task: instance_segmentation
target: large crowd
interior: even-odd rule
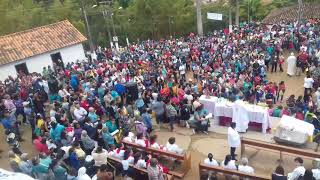
[[[87,180],[93,177],[100,180],[111,179],[115,176],[110,169],[107,157],[113,157],[121,160],[121,167],[115,167],[124,177],[132,177],[134,173],[129,164],[147,169],[149,180],[163,179],[169,168],[147,153],[135,152],[130,148],[123,146],[122,141],[134,142],[144,147],[152,147],[179,154],[184,152],[177,144],[172,136],[165,145],[158,144],[155,128],[160,128],[163,123],[169,123],[169,130],[174,132],[177,125],[189,124],[188,120],[194,116],[194,133],[206,132],[209,125],[206,118],[207,112],[199,101],[201,95],[222,97],[232,101],[240,99],[251,103],[266,104],[270,109],[271,115],[280,117],[285,114],[313,123],[319,131],[318,116],[320,105],[320,69],[318,65],[320,58],[320,36],[319,21],[313,20],[298,25],[294,23],[278,24],[271,26],[254,22],[233,27],[233,31],[215,31],[204,37],[200,37],[192,33],[188,36],[174,39],[149,40],[123,48],[118,52],[107,49],[97,48],[97,59],[76,62],[43,67],[43,73],[20,74],[16,77],[8,77],[4,82],[0,82],[1,115],[1,123],[4,127],[8,143],[12,149],[9,153],[10,164],[13,171],[24,173],[39,179],[70,179]],[[284,61],[288,61],[287,75],[292,76],[305,74],[304,94],[296,98],[293,94],[283,103],[286,91],[285,81],[277,82],[270,82],[267,77],[267,72],[284,72]],[[32,128],[32,135],[33,143],[38,155],[31,158],[19,148],[19,143],[24,140],[20,128],[23,124]],[[253,168],[248,165],[248,159],[242,158],[240,166],[236,165],[236,156],[232,151],[221,164],[224,167],[254,174]],[[313,176],[319,179],[320,169],[310,170],[301,170],[303,160],[297,157],[298,169],[289,176],[293,179]],[[211,153],[204,162],[210,165],[219,165],[213,158]],[[273,176],[284,176],[283,168],[279,166]],[[157,125],[151,120],[155,117]],[[286,59],[288,52],[290,56]]]

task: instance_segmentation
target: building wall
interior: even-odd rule
[[[60,49],[35,56],[11,63],[3,65],[0,66],[0,80],[4,80],[10,75],[14,77],[18,76],[15,67],[15,65],[23,63],[26,63],[29,73],[36,72],[41,73],[43,68],[44,67],[50,65],[52,68],[52,62],[50,54],[52,54],[60,52],[63,61],[65,65],[69,62],[74,62],[78,60],[82,60],[85,59],[85,56],[82,44],[78,44]]]

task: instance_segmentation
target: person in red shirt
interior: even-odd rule
[[[34,145],[36,150],[40,153],[38,154],[44,153],[48,155],[50,152],[46,143],[46,138],[41,138],[40,136],[36,138],[33,142]]]
[[[280,55],[278,62],[280,68],[280,72],[283,72],[283,64],[285,60],[285,59],[283,55]]]
[[[295,115],[295,118],[303,121],[304,119],[304,115],[302,111],[300,110],[298,110]]]
[[[88,111],[90,106],[89,103],[85,97],[83,97],[81,103],[80,101],[80,106],[86,110],[87,111]]]

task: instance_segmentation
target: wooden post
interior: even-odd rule
[[[241,142],[241,157],[243,157],[245,153],[245,144]],[[241,138],[241,140],[242,140],[242,139]]]
[[[283,155],[281,150],[280,152],[280,156],[279,165],[282,165],[283,161]]]

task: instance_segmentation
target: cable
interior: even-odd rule
[[[5,10],[1,9],[3,10],[0,9],[0,12],[10,13],[11,12],[28,12],[34,10],[39,10],[52,11],[62,9],[70,9],[75,8],[78,6],[69,7],[65,7],[61,6],[63,7],[50,8],[46,9],[41,7],[32,8],[28,9],[15,10],[9,9],[11,10]]]

